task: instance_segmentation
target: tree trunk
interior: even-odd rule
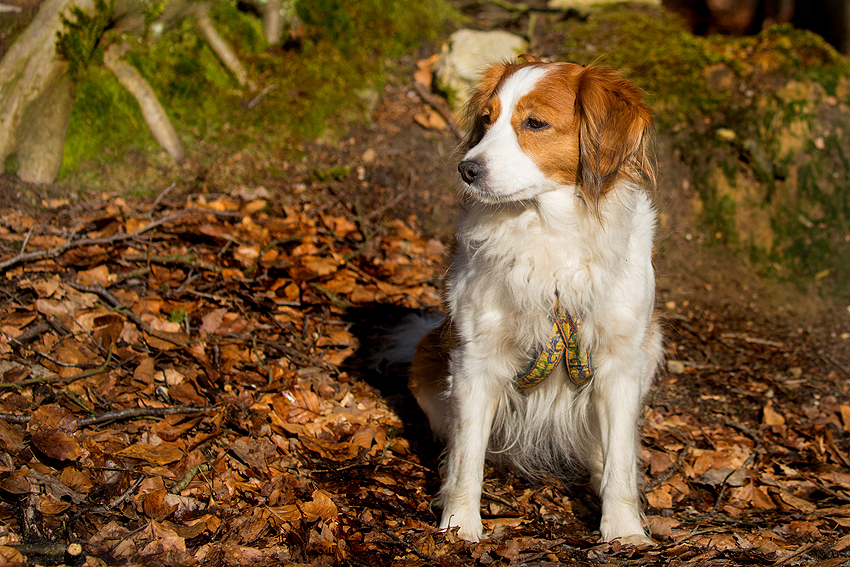
[[[21,152],[26,166],[20,177],[26,181],[43,182],[45,168],[33,163],[37,156],[50,154],[48,167],[53,168],[58,158],[60,164],[65,131],[67,127],[67,118],[62,119],[64,112],[55,113],[66,126],[59,128],[52,128],[55,135],[61,134],[61,144],[51,143],[44,147],[38,147],[45,138],[37,133],[30,136],[20,136],[25,116],[38,121],[40,116],[53,112],[45,107],[63,99],[66,86],[56,89],[64,92],[52,96],[48,91],[63,82],[68,64],[58,58],[55,47],[57,33],[64,28],[60,16],[74,5],[87,12],[94,11],[94,0],[45,0],[31,23],[12,46],[0,62],[0,147],[0,164],[12,153]],[[19,144],[23,141],[24,151],[20,152]],[[31,174],[35,177],[27,178]]]
[[[74,95],[74,84],[67,75],[62,75],[53,85],[49,85],[43,92],[29,107],[22,120],[16,153],[19,166],[17,176],[24,181],[41,184],[53,182],[61,167],[65,138],[70,119]]]

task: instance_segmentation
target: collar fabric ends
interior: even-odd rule
[[[582,323],[581,315],[572,315],[557,304],[550,316],[552,327],[550,334],[537,355],[524,370],[516,376],[516,388],[521,391],[537,386],[552,374],[563,360],[566,365],[566,374],[569,380],[577,387],[582,387],[590,381],[593,371],[591,354],[588,349],[582,347],[579,341],[579,333]]]

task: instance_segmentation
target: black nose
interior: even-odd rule
[[[468,184],[472,184],[482,174],[484,169],[482,165],[475,161],[469,160],[464,160],[458,165],[458,169],[464,182]]]

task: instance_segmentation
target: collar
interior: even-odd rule
[[[553,373],[563,360],[566,365],[566,374],[569,380],[577,387],[582,387],[589,382],[593,375],[592,358],[589,349],[583,348],[579,341],[579,333],[582,323],[581,315],[571,315],[557,303],[550,316],[552,330],[537,355],[522,372],[516,376],[516,388],[521,391],[531,388],[540,384]]]

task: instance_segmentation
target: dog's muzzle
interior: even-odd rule
[[[484,166],[478,162],[473,160],[464,160],[458,164],[458,170],[464,182],[471,185],[477,180],[480,180],[483,176],[485,172]]]

